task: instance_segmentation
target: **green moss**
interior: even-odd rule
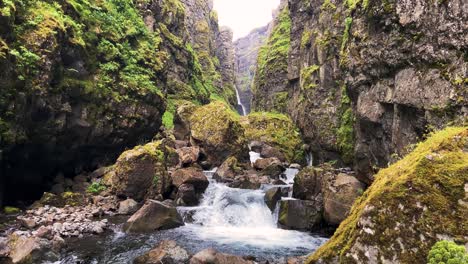
[[[107,189],[107,187],[98,182],[94,182],[87,188],[87,192],[94,195],[98,195],[99,194]]]
[[[322,3],[321,10],[324,11],[332,11],[336,10],[336,5],[335,5],[330,1],[332,0],[324,0],[323,5]]]
[[[250,141],[262,141],[281,151],[289,162],[303,162],[304,154],[302,148],[303,143],[298,129],[289,117],[283,114],[267,112],[254,112],[243,118],[245,120],[241,123],[245,130],[246,138]]]
[[[369,188],[355,203],[352,208],[349,216],[339,227],[332,238],[309,258],[307,263],[314,263],[319,259],[325,260],[325,264],[331,262],[333,258],[341,263],[357,263],[349,254],[351,249],[358,241],[368,246],[378,250],[379,259],[391,260],[395,258],[402,263],[425,263],[427,254],[434,243],[438,241],[437,234],[443,234],[465,243],[468,226],[466,208],[459,202],[466,198],[465,185],[468,181],[468,154],[465,150],[468,140],[468,127],[451,127],[433,134],[425,141],[418,144],[415,150],[405,157],[388,168],[382,170],[376,175],[373,183]],[[372,230],[364,233],[360,227],[363,219]],[[354,252],[362,261],[366,261],[365,252]],[[401,250],[400,243],[406,248],[411,250]]]
[[[257,66],[253,89],[259,89],[267,83],[269,77],[280,72],[287,72],[287,60],[290,47],[290,41],[291,19],[289,15],[289,8],[284,8],[280,13],[277,19],[274,27],[269,37],[267,42],[259,51],[257,61]]]
[[[449,241],[439,241],[432,247],[429,253],[427,258],[428,264],[468,264],[468,253],[463,245],[457,245],[456,243]]]
[[[316,72],[320,69],[320,66],[318,65],[310,65],[312,66],[305,67],[305,68],[301,70],[301,89],[305,90],[312,89],[318,86],[317,85],[315,82],[315,79],[313,75]]]
[[[307,29],[306,28],[303,32],[301,39],[301,48],[303,49],[309,44],[310,44],[311,39],[312,35],[312,31],[311,31]]]
[[[347,46],[351,32],[350,32],[353,19],[351,18],[353,17],[347,17],[345,20],[345,27],[342,39],[340,51],[340,65],[342,65],[346,64],[348,52],[347,51]]]
[[[3,210],[5,214],[9,215],[13,214],[17,214],[21,212],[22,211],[18,208],[9,206],[5,206]]]
[[[355,143],[354,136],[354,122],[355,124],[354,114],[351,105],[351,101],[347,94],[346,88],[344,85],[341,90],[341,103],[339,111],[340,111],[339,127],[337,131],[337,145],[342,157],[343,161],[348,164],[352,163],[354,156],[354,147]]]

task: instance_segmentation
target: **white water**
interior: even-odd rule
[[[240,97],[239,91],[238,90],[236,86],[235,88],[237,100],[238,105],[241,106],[242,111],[241,115],[243,116],[247,115],[245,107],[242,103]]]
[[[252,165],[259,159],[261,159],[261,157],[260,153],[254,152],[255,151],[250,151],[249,153],[250,157],[250,161]]]
[[[269,210],[264,201],[265,190],[247,190],[230,188],[223,184],[217,183],[211,179],[211,173],[206,173],[210,180],[210,184],[204,195],[199,207],[180,207],[179,210],[184,216],[192,213],[193,222],[185,225],[182,229],[204,241],[211,241],[225,245],[231,245],[234,247],[252,247],[271,250],[278,249],[286,249],[295,250],[302,249],[313,250],[326,241],[326,239],[310,235],[307,233],[289,230],[284,230],[277,227],[277,211],[276,215]]]
[[[312,152],[307,152],[306,155],[307,166],[310,167],[314,166],[313,165],[313,156]]]

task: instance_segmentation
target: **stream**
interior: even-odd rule
[[[273,214],[264,202],[264,192],[275,185],[263,185],[261,189],[255,190],[234,189],[211,179],[215,171],[205,171],[210,183],[198,207],[177,207],[184,219],[185,226],[170,230],[161,231],[148,234],[126,234],[121,232],[121,225],[126,218],[118,218],[110,220],[117,222],[115,230],[102,235],[69,240],[67,251],[59,262],[44,262],[58,264],[83,263],[99,264],[104,263],[132,263],[133,259],[151,249],[161,241],[169,239],[174,240],[190,253],[194,254],[206,248],[214,248],[224,253],[245,256],[253,256],[260,260],[279,261],[284,260],[289,256],[299,256],[311,253],[328,240],[322,236],[297,231],[281,229],[277,226],[278,209]],[[291,188],[297,169],[287,169],[284,180]],[[286,197],[282,199],[293,199]]]

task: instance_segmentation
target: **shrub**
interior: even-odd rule
[[[106,186],[105,186],[98,182],[94,182],[87,188],[87,192],[93,194],[97,195],[106,190]]]
[[[463,246],[457,245],[456,243],[449,241],[439,241],[432,247],[428,255],[428,264],[468,264],[468,254]]]

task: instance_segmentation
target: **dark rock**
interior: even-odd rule
[[[322,213],[321,211],[322,205],[314,201],[292,200],[282,200],[280,202],[279,217],[278,222],[283,226],[288,229],[301,230],[314,230],[318,228],[322,219]]]
[[[281,200],[282,196],[282,191],[280,187],[275,187],[266,191],[264,199],[267,205],[272,212],[275,210],[277,202]]]
[[[201,169],[191,167],[187,168],[179,169],[172,173],[171,176],[173,185],[178,188],[182,185],[185,184],[193,185],[194,188],[197,193],[203,193],[209,185],[209,181]]]
[[[183,184],[178,187],[178,189],[175,200],[177,205],[180,206],[194,206],[198,204],[199,202],[200,197],[200,193],[197,193],[193,185],[191,184]]]
[[[179,156],[180,165],[181,167],[185,167],[189,166],[198,161],[200,153],[200,148],[198,147],[184,147],[176,150]]]
[[[258,170],[263,170],[270,166],[275,165],[282,165],[281,161],[277,158],[273,157],[274,158],[266,158],[258,159],[254,164],[254,168]]]
[[[232,181],[235,177],[243,174],[244,172],[242,166],[235,157],[229,157],[229,158],[225,160],[219,168],[218,168],[213,176],[214,179],[221,182],[228,182]]]
[[[153,200],[149,200],[128,220],[124,226],[124,230],[127,232],[134,232],[138,233],[145,232],[152,232],[158,230],[162,230],[174,228],[185,225],[182,218],[175,207]]]
[[[293,188],[293,197],[298,199],[307,200],[315,200],[322,192],[322,188],[324,169],[320,168],[311,167],[307,167],[302,170],[295,176]]]

